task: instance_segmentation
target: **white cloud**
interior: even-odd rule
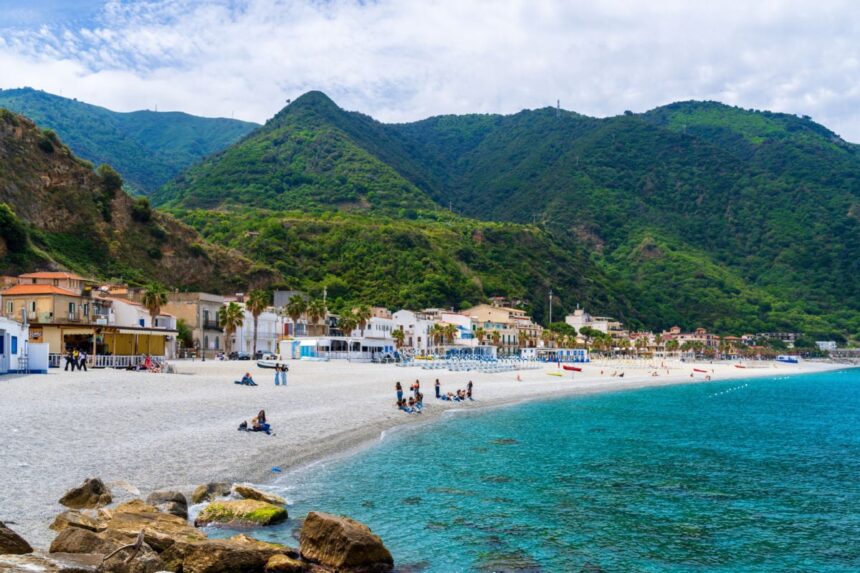
[[[310,89],[324,90],[345,108],[359,110],[385,121],[407,121],[441,113],[510,112],[553,104],[559,98],[564,108],[602,117],[630,109],[639,111],[681,99],[714,99],[747,107],[810,115],[853,141],[860,141],[860,23],[860,12],[851,1],[769,0],[753,3],[742,0],[706,3],[677,0],[624,1],[502,0],[483,2],[458,0],[361,2],[341,0],[251,0],[202,3],[188,0],[180,2],[109,2],[96,23],[85,27],[6,29],[0,41],[0,87],[32,86],[119,110],[155,107],[262,121],[277,112],[286,101]]]

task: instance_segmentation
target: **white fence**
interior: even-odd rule
[[[97,355],[88,357],[86,366],[97,368],[126,368],[130,366],[138,366],[144,362],[146,356],[140,355]],[[65,355],[57,354],[49,354],[49,366],[52,368],[59,368],[65,366]],[[159,362],[163,362],[163,357],[152,357]]]

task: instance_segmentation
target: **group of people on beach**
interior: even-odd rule
[[[257,432],[264,432],[268,435],[272,435],[271,426],[266,419],[266,414],[264,410],[260,410],[256,417],[252,418],[250,426],[247,421],[243,421],[238,428],[239,431]]]
[[[86,351],[75,348],[68,350],[64,357],[65,361],[65,371],[69,371],[71,366],[71,371],[80,370],[87,371],[87,363],[88,355]]]
[[[411,398],[404,398],[404,391],[401,382],[397,381],[395,385],[396,399],[396,407],[399,409],[408,413],[420,413],[423,409],[423,400],[424,396],[420,389],[420,381],[416,380],[409,389],[412,394]],[[467,400],[473,400],[473,382],[469,380],[465,389],[458,389],[453,392],[450,391],[446,393],[442,393],[440,380],[436,379],[434,386],[436,399],[448,401],[461,402]]]

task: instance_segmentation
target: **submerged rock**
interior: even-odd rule
[[[214,501],[204,508],[195,521],[196,526],[211,524],[223,524],[252,526],[257,525],[265,526],[285,521],[288,516],[287,512],[283,507],[262,501],[245,499],[241,500],[234,500]]]
[[[146,503],[151,505],[164,512],[186,519],[188,518],[188,503],[186,498],[182,493],[175,491],[157,491],[150,494],[146,499]]]
[[[87,509],[98,508],[112,503],[112,496],[110,491],[100,479],[96,478],[91,478],[85,480],[81,485],[68,491],[60,498],[59,503],[67,507],[74,509]]]
[[[0,554],[14,554],[19,555],[32,553],[33,549],[26,540],[24,540],[21,536],[0,521]]]
[[[233,487],[233,492],[243,498],[246,499],[261,501],[276,505],[286,505],[286,500],[278,495],[260,490],[251,486],[243,484],[235,484]]]
[[[224,482],[211,482],[197,487],[192,494],[192,503],[200,503],[212,500],[218,497],[225,497],[231,493],[231,485]]]
[[[393,568],[393,558],[379,537],[373,534],[367,526],[350,518],[319,512],[310,512],[304,521],[301,531],[300,551],[303,558],[340,571],[361,572],[387,572]]]

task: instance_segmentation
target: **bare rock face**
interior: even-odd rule
[[[373,534],[367,526],[350,518],[319,512],[310,512],[304,522],[301,531],[300,550],[303,558],[343,572],[368,573],[387,572],[393,570],[393,558],[379,537]]]
[[[197,487],[192,494],[192,503],[200,503],[229,495],[231,491],[231,485],[223,482],[211,482]]]
[[[189,542],[207,539],[205,534],[190,526],[186,520],[177,516],[161,512],[155,507],[147,504],[138,499],[119,505],[113,510],[110,518],[106,523],[105,536],[122,540],[127,543],[133,541],[141,530],[145,530],[145,542],[159,553],[165,550],[178,540]]]
[[[286,505],[286,500],[278,495],[260,490],[251,486],[243,484],[235,484],[233,487],[233,492],[243,498],[246,499],[261,501],[275,505]]]
[[[161,511],[167,513],[186,519],[188,518],[188,503],[186,498],[182,493],[175,491],[158,491],[150,494],[146,499],[146,503],[154,506]]]
[[[33,573],[97,573],[102,560],[102,555],[82,554],[55,554],[50,556],[35,554],[27,554],[25,555],[0,555],[0,573],[20,573],[24,572]]]
[[[96,532],[105,530],[105,524],[96,517],[90,514],[75,510],[67,510],[57,515],[49,528],[55,531],[59,532],[69,527],[75,527]]]
[[[259,541],[244,535],[239,535],[229,539],[208,540],[191,543],[176,543],[162,555],[167,568],[171,570],[180,570],[184,573],[261,573],[270,559],[277,555],[282,555],[289,558],[298,558],[298,553],[288,547]]]
[[[59,501],[59,503],[73,509],[89,509],[101,507],[112,503],[112,496],[110,491],[100,479],[96,478],[85,479],[82,485],[68,491]]]
[[[52,543],[50,549],[51,554],[61,553],[74,554],[95,554],[105,557],[128,545],[124,542],[88,530],[74,527],[70,527],[63,530]],[[132,549],[124,549],[114,554],[100,566],[100,573],[154,573],[164,568],[164,563],[154,550],[144,542],[137,552],[133,554]]]
[[[0,554],[12,554],[19,555],[32,553],[33,549],[28,542],[10,528],[6,527],[4,523],[0,522]]]
[[[204,508],[195,521],[195,525],[200,526],[211,524],[223,524],[252,526],[259,525],[263,526],[275,524],[286,520],[288,516],[287,511],[279,505],[275,505],[261,501],[244,499],[242,500],[234,500],[214,501]]]

